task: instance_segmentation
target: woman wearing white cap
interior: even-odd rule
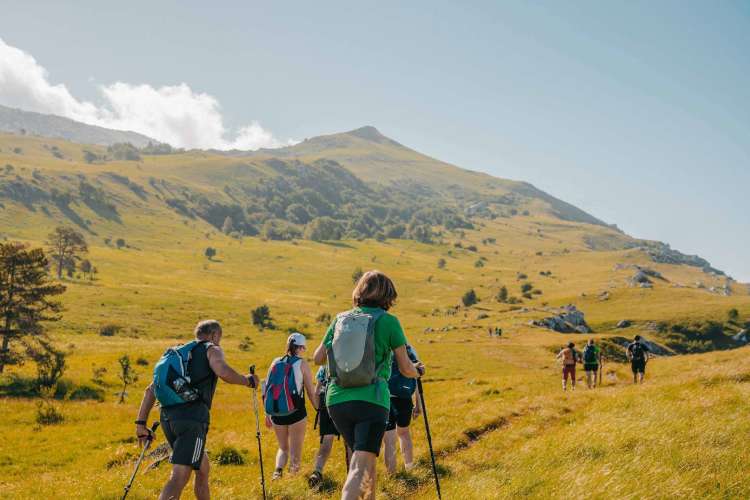
[[[306,340],[303,334],[295,332],[288,336],[286,354],[274,360],[270,366],[266,380],[267,386],[264,392],[264,399],[272,398],[270,394],[274,380],[278,382],[281,378],[285,384],[291,383],[291,398],[294,408],[292,413],[281,416],[266,415],[266,425],[274,429],[279,445],[273,479],[281,478],[284,467],[289,460],[289,472],[293,474],[299,471],[306,428],[306,412],[304,392],[306,392],[312,404],[316,405],[312,373],[308,363],[302,357],[306,350]],[[278,365],[277,371],[273,368]],[[269,406],[267,401],[266,408]]]

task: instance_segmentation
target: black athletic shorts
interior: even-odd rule
[[[599,365],[594,363],[592,364],[586,364],[585,362],[584,367],[584,371],[592,371],[597,372],[599,368]]]
[[[163,432],[172,450],[170,462],[174,464],[190,466],[195,470],[199,470],[205,448],[208,429],[208,424],[203,422],[191,420],[168,420],[162,417],[161,424]]]
[[[645,373],[646,364],[645,360],[641,360],[639,361],[631,361],[631,366],[633,374],[638,373]]]
[[[323,402],[324,397],[322,395],[321,399],[321,403],[319,410],[319,419],[318,423],[321,442],[322,444],[323,437],[327,435],[331,435],[340,436],[340,434],[332,420],[328,412],[327,408]]]
[[[366,451],[379,455],[384,435],[389,413],[388,409],[376,404],[363,401],[349,401],[328,407],[329,414],[334,424],[344,438],[347,445],[354,451]]]
[[[412,417],[414,406],[412,398],[391,397],[390,402],[391,403],[388,423],[386,427],[386,431],[394,430],[397,426],[403,428],[409,427]]]
[[[271,421],[276,425],[291,425],[296,423],[306,418],[307,414],[306,408],[303,401],[302,406],[291,414],[286,416],[272,416]]]

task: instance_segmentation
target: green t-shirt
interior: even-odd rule
[[[350,401],[364,401],[390,408],[390,396],[387,381],[390,377],[392,360],[392,350],[408,343],[398,319],[387,312],[375,323],[374,338],[376,364],[381,367],[378,373],[379,381],[375,384],[353,388],[340,388],[332,380],[329,384],[327,392],[326,403],[329,407],[333,405]],[[329,350],[332,344],[336,320],[334,320],[327,330],[323,343]],[[354,309],[366,313],[373,313],[377,308],[363,307]]]

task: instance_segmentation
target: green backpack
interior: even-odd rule
[[[331,346],[327,349],[328,371],[330,377],[339,387],[346,388],[361,387],[373,384],[378,380],[378,373],[381,366],[376,364],[375,355],[374,327],[376,322],[385,312],[381,308],[370,314],[356,310],[351,310],[337,315]]]
[[[591,345],[586,345],[583,352],[583,360],[585,364],[598,364],[597,354],[595,346]]]

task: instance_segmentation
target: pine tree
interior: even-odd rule
[[[61,280],[63,270],[74,267],[74,261],[80,258],[79,254],[88,253],[88,248],[84,236],[72,228],[69,227],[59,226],[53,232],[49,234],[47,243],[51,258],[56,262],[57,276]]]
[[[65,292],[65,287],[48,281],[47,267],[48,262],[42,249],[29,250],[22,244],[13,242],[0,244],[0,335],[2,339],[0,347],[0,374],[6,366],[21,363],[31,354],[27,348],[32,338],[44,338],[44,331],[39,322],[58,320],[62,305],[49,299]]]

